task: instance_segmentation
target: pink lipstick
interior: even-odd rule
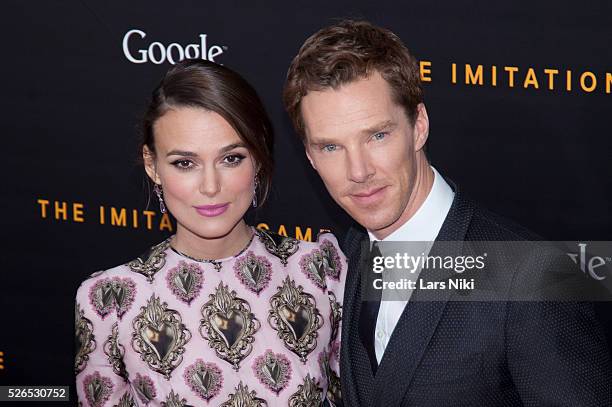
[[[200,215],[208,217],[213,217],[218,216],[225,212],[229,208],[229,203],[225,203],[221,204],[209,205],[193,206]]]

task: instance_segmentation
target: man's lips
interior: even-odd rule
[[[200,215],[210,217],[217,216],[225,212],[229,206],[229,203],[224,203],[220,204],[206,205],[197,206],[193,206]]]
[[[359,204],[370,204],[375,202],[381,198],[383,194],[386,189],[386,185],[382,187],[379,187],[365,191],[356,193],[350,194],[350,197]]]

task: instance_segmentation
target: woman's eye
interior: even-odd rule
[[[329,152],[335,151],[337,149],[337,145],[333,144],[328,144],[322,147],[323,152],[324,151]]]
[[[193,165],[193,163],[191,161],[187,160],[177,160],[172,163],[174,166],[182,170],[186,170],[191,168]]]
[[[244,155],[240,154],[231,154],[233,155],[229,155],[224,158],[223,162],[231,166],[235,166],[239,164],[245,157]]]

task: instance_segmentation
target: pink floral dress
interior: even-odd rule
[[[79,405],[95,407],[109,406],[233,406],[237,407],[282,406],[319,406],[326,396],[333,406],[340,401],[339,356],[342,299],[347,264],[333,234],[322,234],[315,244],[254,229],[254,235],[247,247],[236,256],[214,261],[193,259],[172,249],[169,237],[129,263],[95,273],[80,285],[76,298],[76,345],[75,370]]]

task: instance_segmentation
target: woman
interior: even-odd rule
[[[75,363],[78,398],[84,406],[199,406],[318,406],[326,395],[333,404],[339,397],[338,361],[340,337],[340,315],[346,261],[333,234],[320,235],[317,243],[304,242],[252,228],[243,219],[248,208],[264,202],[271,183],[273,135],[270,122],[255,91],[246,81],[228,68],[200,60],[187,60],[171,68],[155,91],[144,120],[142,150],[145,171],[154,184],[162,212],[169,211],[177,221],[176,233],[131,262],[96,273],[82,283],[77,292],[76,317],[77,353]]]

